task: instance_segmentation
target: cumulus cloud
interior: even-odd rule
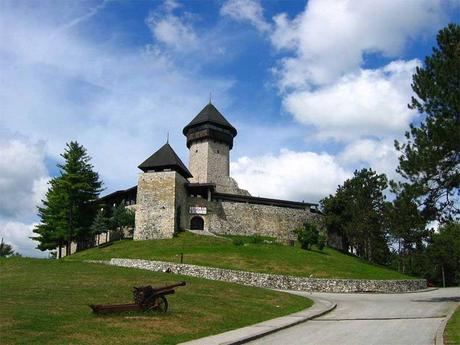
[[[336,190],[337,186],[347,178],[351,176],[350,172],[341,167],[334,157],[326,153],[300,152],[283,149],[276,155],[267,155],[255,157],[242,157],[231,164],[231,172],[241,187],[248,190],[252,195],[256,196],[278,198],[310,202],[316,202]]]
[[[331,83],[345,74],[357,71],[362,64],[364,55],[368,53],[380,53],[386,56],[394,56],[400,53],[408,42],[417,38],[423,33],[434,32],[444,17],[442,1],[423,0],[417,1],[397,0],[393,1],[379,0],[370,1],[326,0],[309,0],[304,12],[291,20],[283,13],[274,17],[275,28],[271,36],[272,43],[277,49],[294,53],[282,59],[278,70],[279,84],[282,89],[306,87],[311,84],[320,85]]]
[[[271,25],[265,20],[263,12],[263,8],[258,0],[229,0],[225,2],[221,8],[220,13],[223,16],[228,16],[235,20],[239,22],[247,22],[251,24],[257,28],[261,32],[267,32],[271,30]]]
[[[44,163],[45,153],[45,147],[43,142],[32,143],[25,139],[18,136],[12,137],[3,136],[0,140],[0,174],[0,218],[18,218],[22,217],[31,218],[36,212],[36,207],[43,198],[47,190],[47,183],[49,179],[48,173]]]
[[[304,124],[315,126],[315,136],[320,139],[332,138],[338,140],[347,141],[370,136],[382,137],[389,135],[400,135],[417,113],[407,107],[411,94],[411,77],[420,61],[412,60],[410,61],[395,61],[381,68],[370,70],[365,69],[353,74],[347,74],[334,84],[311,90],[304,90],[294,91],[285,97],[284,104],[286,110],[293,114],[296,120]]]
[[[14,251],[24,256],[39,257],[47,257],[49,252],[42,252],[35,249],[38,243],[29,238],[34,235],[33,230],[35,224],[26,224],[21,222],[13,221],[0,221],[0,237],[3,238],[4,242],[11,245]]]
[[[391,139],[376,140],[374,139],[361,139],[353,142],[346,146],[344,150],[339,154],[337,158],[341,165],[349,167],[360,168],[358,167],[370,166],[379,173],[385,173],[389,179],[398,179],[402,178],[396,173],[396,167],[398,164],[399,153],[397,152]]]

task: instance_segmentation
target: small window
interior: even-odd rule
[[[219,152],[221,151],[217,150],[217,154],[221,153]]]

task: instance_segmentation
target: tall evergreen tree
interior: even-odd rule
[[[431,56],[426,57],[423,67],[418,67],[413,77],[412,88],[416,95],[412,99],[409,105],[410,109],[416,109],[422,114],[426,115],[425,119],[418,125],[411,124],[410,129],[405,135],[406,143],[395,142],[395,147],[401,154],[397,171],[407,180],[400,184],[417,202],[426,221],[437,220],[444,222],[459,218],[460,196],[460,80],[460,25],[450,24],[439,32],[437,38],[438,47],[434,48]]]
[[[65,152],[61,155],[64,159],[64,164],[59,164],[60,175],[52,179],[42,207],[38,207],[38,214],[42,221],[35,227],[34,232],[38,235],[32,239],[39,241],[38,250],[53,249],[60,245],[67,244],[67,254],[69,254],[71,241],[88,240],[91,235],[90,227],[97,212],[98,206],[96,202],[101,191],[102,183],[97,172],[94,171],[85,148],[76,142],[71,142],[66,145]]]
[[[335,195],[331,195],[322,200],[321,203],[328,229],[332,226],[346,237],[346,242],[356,251],[357,255],[369,261],[383,264],[387,263],[389,252],[387,241],[387,234],[384,219],[384,214],[385,200],[384,191],[387,187],[387,180],[384,174],[379,175],[371,169],[363,169],[359,171],[355,171],[353,178],[346,180],[343,186],[339,186]]]

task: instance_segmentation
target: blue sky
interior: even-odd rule
[[[57,174],[56,164],[67,141],[77,140],[87,148],[108,192],[135,185],[139,171],[136,166],[163,144],[169,131],[171,145],[187,164],[188,156],[182,129],[207,103],[210,91],[215,105],[239,131],[231,157],[231,175],[254,195],[316,202],[330,193],[359,167],[370,166],[394,179],[397,159],[392,140],[400,139],[410,123],[420,121],[421,116],[406,107],[412,94],[410,87],[411,76],[435,44],[436,32],[450,22],[459,22],[459,1],[409,0],[360,0],[260,1],[238,0],[192,1],[1,1],[0,6],[0,194],[0,235],[25,255],[42,255],[28,237],[37,219],[36,208],[46,191],[49,179]]]

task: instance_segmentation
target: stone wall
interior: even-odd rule
[[[162,172],[153,172],[141,173],[138,180],[137,199],[135,221],[134,240],[158,239],[163,238],[171,238],[174,232],[176,221],[175,215],[176,207],[176,184],[177,172],[173,171],[164,171]]]
[[[237,202],[221,201],[216,204],[212,213],[208,214],[209,222],[209,231],[221,234],[248,235],[256,234],[275,237],[281,240],[295,239],[297,237],[293,234],[293,230],[303,226],[306,221],[320,224],[321,218],[319,214],[311,212],[308,205],[305,209],[290,208],[285,207]]]
[[[109,261],[109,265],[137,268],[160,272],[166,272],[214,280],[223,281],[253,286],[268,288],[290,290],[320,292],[349,293],[367,292],[396,293],[408,292],[426,289],[427,285],[426,280],[422,279],[406,280],[368,280],[346,279],[325,279],[288,276],[268,274],[216,268],[185,264],[155,261],[132,259],[120,259],[114,258]]]

